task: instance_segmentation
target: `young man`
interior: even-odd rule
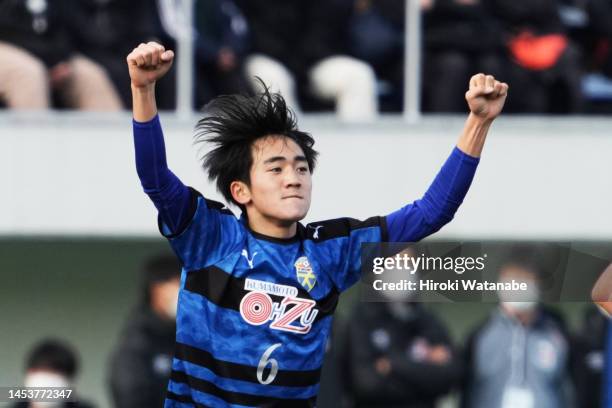
[[[317,156],[311,136],[297,129],[295,119],[280,95],[272,95],[266,90],[254,97],[236,96],[219,97],[207,106],[207,114],[198,124],[197,140],[210,142],[214,148],[205,156],[203,165],[226,200],[242,208],[242,217],[238,219],[222,204],[205,199],[196,191],[187,187],[167,168],[163,138],[154,95],[155,82],[169,70],[174,54],[155,42],[138,46],[127,58],[132,83],[136,166],[144,189],[159,210],[159,230],[167,237],[183,264],[177,321],[176,351],[165,407],[286,406],[315,406],[324,349],[339,294],[359,280],[361,242],[417,241],[434,232],[450,221],[465,195],[473,177],[489,127],[503,106],[509,86],[481,73],[473,77],[466,95],[471,111],[458,144],[423,198],[385,217],[373,217],[364,221],[343,218],[303,225],[298,222],[305,217],[310,205],[312,172]]]

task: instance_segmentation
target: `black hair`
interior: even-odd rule
[[[150,257],[146,260],[143,266],[142,275],[143,273],[143,300],[146,305],[150,304],[151,298],[151,288],[154,284],[167,282],[173,279],[180,278],[181,272],[181,265],[176,256],[168,254],[161,254]]]
[[[515,266],[532,273],[538,281],[542,289],[547,290],[554,289],[558,281],[559,277],[558,273],[564,269],[567,261],[568,249],[563,245],[546,242],[537,243],[533,242],[520,242],[512,246],[506,257],[505,261],[500,270],[504,267]]]
[[[71,380],[76,376],[78,369],[78,357],[76,351],[67,343],[61,340],[55,339],[44,339],[34,346],[27,357],[26,364],[26,370],[33,369],[47,369],[64,375]]]
[[[519,243],[514,245],[508,250],[506,252],[502,259],[499,269],[499,273],[508,268],[514,267],[532,274],[536,280],[540,280],[542,278],[543,270],[541,255],[542,255],[536,246],[532,244]]]
[[[311,173],[314,169],[318,153],[313,149],[314,141],[311,135],[298,129],[295,114],[288,108],[284,99],[279,93],[271,93],[261,79],[257,78],[262,86],[263,90],[252,95],[223,95],[216,98],[206,105],[204,109],[205,116],[196,125],[195,143],[207,142],[212,144],[213,149],[204,155],[202,162],[203,169],[208,172],[208,178],[216,183],[217,188],[228,203],[233,203],[241,207],[232,197],[230,186],[233,181],[241,181],[250,186],[250,170],[253,163],[252,146],[255,141],[263,137],[280,135],[292,140],[302,149]]]

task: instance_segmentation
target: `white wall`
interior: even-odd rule
[[[0,234],[156,235],[155,209],[142,192],[135,172],[130,117],[68,114],[43,116],[4,114],[0,116]],[[507,238],[612,239],[612,120],[603,118],[534,118],[503,118],[494,124],[472,188],[454,221],[437,234],[438,238]],[[361,218],[389,212],[421,195],[452,148],[462,127],[463,117],[426,117],[419,125],[408,125],[393,116],[376,124],[357,126],[342,126],[328,117],[306,117],[300,126],[314,135],[321,153],[319,168],[315,171],[313,205],[307,221],[342,216]],[[191,132],[197,118],[185,122],[168,115],[162,115],[170,167],[182,180],[212,198],[219,198],[198,165],[196,147],[192,146]]]

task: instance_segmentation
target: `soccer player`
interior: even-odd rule
[[[240,207],[242,214],[239,220],[223,204],[206,199],[197,191],[184,185],[167,167],[163,137],[155,100],[155,84],[170,68],[174,54],[157,43],[140,44],[127,56],[133,96],[133,123],[137,171],[144,189],[158,209],[160,232],[167,238],[183,265],[177,317],[176,347],[165,407],[315,406],[324,351],[339,294],[358,281],[360,273],[360,244],[364,242],[415,242],[433,233],[451,220],[465,196],[475,172],[489,127],[502,110],[507,93],[508,85],[481,73],[471,78],[466,97],[471,111],[457,145],[422,198],[388,215],[373,217],[364,221],[342,218],[303,225],[299,222],[306,216],[311,200],[311,177],[317,158],[313,137],[297,128],[296,120],[281,96],[265,90],[254,96],[221,96],[212,101],[197,126],[196,141],[208,141],[213,147],[203,159],[203,166],[227,202]]]

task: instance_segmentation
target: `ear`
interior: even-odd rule
[[[246,206],[251,200],[251,195],[249,187],[244,182],[240,181],[233,181],[230,185],[230,191],[234,200],[241,205]]]

